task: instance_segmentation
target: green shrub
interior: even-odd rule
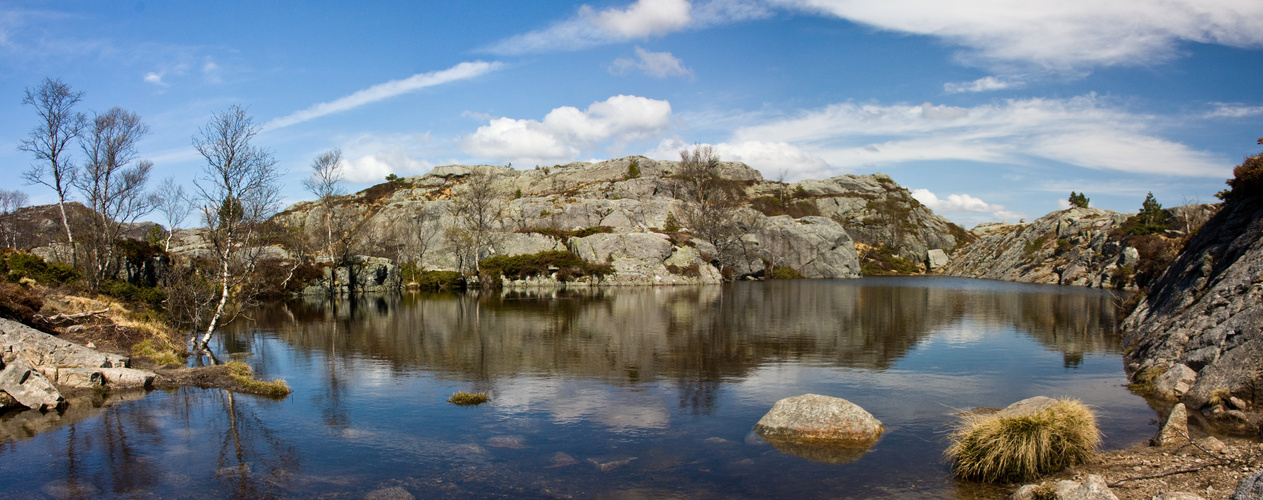
[[[700,277],[700,267],[696,262],[683,267],[673,264],[669,264],[665,266],[670,273],[687,277]]]
[[[72,266],[57,262],[47,262],[42,258],[36,255],[22,252],[16,252],[8,255],[6,259],[7,275],[8,280],[17,283],[23,278],[30,278],[42,284],[53,286],[66,284],[79,279],[79,274]]]
[[[770,276],[771,279],[780,280],[799,279],[803,279],[806,277],[798,271],[790,267],[773,267]]]
[[[801,200],[789,201],[783,204],[777,197],[771,196],[764,196],[751,200],[751,207],[759,211],[768,216],[788,215],[795,218],[799,218],[807,216],[817,216],[822,215],[815,203],[809,200]]]
[[[111,280],[106,280],[101,283],[100,288],[100,293],[128,302],[139,303],[143,302],[155,306],[160,305],[166,297],[165,292],[159,288],[141,287],[125,281]]]
[[[637,159],[632,159],[628,166],[628,170],[626,176],[627,179],[633,179],[641,177],[641,172],[638,161]]]
[[[24,287],[11,283],[0,281],[0,317],[12,319],[25,324],[30,324],[34,317],[41,309],[43,305],[42,299]]]
[[[1093,412],[1079,401],[1063,399],[1041,411],[1015,416],[1002,416],[998,414],[970,414],[963,417],[951,434],[952,443],[946,452],[958,477],[993,482],[1009,482],[1026,480],[1041,475],[1056,472],[1089,460],[1095,452],[1101,439]]]
[[[497,282],[501,276],[514,280],[538,276],[550,276],[555,268],[559,280],[566,281],[583,276],[603,277],[614,272],[611,264],[595,264],[589,263],[573,253],[565,251],[545,251],[534,254],[489,257],[478,264],[484,275],[493,282]]]
[[[415,281],[419,289],[433,291],[456,291],[464,289],[465,285],[464,277],[458,272],[454,271],[425,271],[418,274]]]
[[[679,231],[681,227],[678,221],[672,212],[668,211],[662,230],[668,233],[675,233]]]
[[[1077,193],[1072,191],[1068,199],[1069,202],[1072,207],[1083,208],[1088,208],[1090,201],[1088,197],[1083,193]]]
[[[1233,198],[1247,198],[1263,194],[1263,154],[1257,154],[1246,158],[1242,163],[1233,170],[1234,177],[1226,181],[1229,187],[1216,196],[1226,201]],[[1259,142],[1263,145],[1263,138]]]
[[[614,229],[609,226],[597,226],[573,230],[564,230],[555,228],[543,227],[532,227],[519,229],[514,232],[530,234],[531,233],[539,234],[551,237],[559,241],[565,242],[572,237],[577,237],[582,238],[596,234],[607,233],[611,233]]]
[[[1041,250],[1048,240],[1044,235],[1040,237],[1029,241],[1023,246],[1023,254],[1028,260]]]
[[[919,274],[921,270],[914,261],[896,256],[886,245],[882,244],[871,248],[861,254],[861,273],[865,276],[911,274]]]

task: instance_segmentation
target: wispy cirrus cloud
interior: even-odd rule
[[[1013,99],[971,107],[954,107],[927,103],[919,105],[892,105],[841,103],[756,125],[740,128],[733,134],[736,141],[757,140],[794,144],[825,159],[833,167],[869,167],[919,161],[958,160],[1011,164],[1029,164],[1047,160],[1091,169],[1182,177],[1222,177],[1228,174],[1226,160],[1158,136],[1152,129],[1161,120],[1115,107],[1094,94],[1066,99]]]
[[[1003,68],[1039,68],[1059,72],[1075,72],[1103,66],[1149,65],[1177,57],[1181,42],[1217,44],[1235,47],[1263,47],[1263,2],[1228,0],[1115,0],[1108,2],[1085,0],[1034,0],[1019,2],[997,2],[990,0],[964,0],[949,2],[930,0],[893,0],[878,2],[855,0],[770,0],[781,6],[835,17],[884,30],[936,37],[965,48],[958,56],[961,61],[974,65]]]
[[[637,0],[624,8],[614,7],[598,10],[588,5],[581,6],[574,17],[557,22],[546,28],[517,35],[493,44],[486,51],[498,54],[517,54],[554,51],[576,50],[604,44],[641,40],[687,29],[767,17],[773,12],[773,7],[760,0],[713,0],[696,3],[685,0]]]
[[[625,75],[635,71],[639,71],[653,77],[661,79],[672,76],[691,77],[693,72],[684,65],[682,61],[669,52],[654,52],[646,50],[640,47],[635,47],[637,59],[623,58],[615,59],[610,68],[610,72],[617,75]]]
[[[1008,79],[1004,79],[993,76],[988,76],[969,82],[949,82],[944,85],[944,91],[950,94],[959,93],[973,93],[1000,90],[1011,88],[1016,88],[1024,86],[1024,82]]]
[[[1214,103],[1214,108],[1203,115],[1204,118],[1228,118],[1232,119],[1241,118],[1245,118],[1263,115],[1263,106],[1255,106],[1236,103]]]
[[[274,119],[262,125],[264,130],[272,130],[289,126],[331,114],[345,111],[407,93],[451,82],[473,78],[499,69],[503,64],[497,62],[472,61],[464,62],[444,70],[417,74],[405,79],[390,81],[372,86],[335,100],[318,104],[283,117]],[[212,71],[204,68],[207,72]]]

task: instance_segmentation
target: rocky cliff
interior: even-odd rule
[[[1169,268],[1155,281],[1137,307],[1123,323],[1126,370],[1137,384],[1152,390],[1156,396],[1182,400],[1190,409],[1207,411],[1229,421],[1246,422],[1248,409],[1256,420],[1259,404],[1263,403],[1263,188],[1263,158],[1255,155],[1238,168],[1236,182],[1222,209],[1193,237]]]
[[[1112,272],[1119,268],[1134,267],[1140,259],[1136,248],[1121,247],[1117,238],[1111,238],[1111,232],[1120,226],[1129,216],[1112,211],[1086,208],[1073,208],[1050,213],[1028,224],[989,225],[976,228],[980,238],[958,252],[941,272],[946,275],[1034,283],[1077,285],[1098,287],[1109,284]]]
[[[1071,208],[1050,213],[1030,223],[1018,224],[986,224],[972,230],[978,240],[960,249],[942,270],[945,275],[1032,283],[1068,285],[1135,290],[1146,287],[1162,272],[1191,232],[1219,208],[1215,205],[1189,205],[1165,210],[1170,230],[1152,234],[1135,234],[1128,223],[1133,215],[1092,208]]]
[[[875,245],[887,245],[897,254],[923,263],[930,248],[955,248],[966,232],[928,211],[886,175],[846,176],[788,184],[763,180],[759,172],[741,163],[722,162],[717,175],[738,203],[727,215],[738,232],[723,249],[701,235],[707,227],[689,227],[688,179],[681,175],[679,162],[630,157],[609,161],[520,170],[491,166],[443,166],[423,175],[401,178],[338,199],[333,214],[351,221],[359,242],[355,252],[382,256],[423,269],[454,270],[469,267],[462,259],[460,235],[451,230],[469,224],[457,214],[461,197],[481,175],[493,176],[491,189],[496,195],[486,252],[478,257],[533,254],[546,251],[569,251],[592,263],[612,265],[613,272],[599,279],[602,284],[674,284],[707,283],[765,275],[769,266],[792,269],[807,278],[851,278],[860,276],[860,263],[852,233]],[[317,202],[302,202],[290,207],[275,218],[280,224],[310,232],[328,222]],[[516,281],[505,277],[506,285],[557,281],[554,275]]]

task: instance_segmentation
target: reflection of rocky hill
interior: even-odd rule
[[[428,368],[478,382],[535,372],[605,378],[628,385],[668,378],[694,388],[732,377],[743,377],[762,364],[796,360],[878,370],[888,368],[926,336],[967,314],[976,322],[1020,329],[1053,349],[1068,352],[1068,361],[1084,352],[1118,352],[1109,296],[1045,291],[1018,294],[1010,290],[961,290],[953,287],[902,286],[897,282],[852,285],[834,281],[778,281],[719,287],[676,287],[665,289],[620,289],[551,295],[437,296],[370,297],[342,303],[337,309],[319,302],[292,302],[284,307],[269,307],[254,314],[260,323],[300,349],[341,352],[386,361],[402,369]],[[229,348],[247,351],[248,345]]]

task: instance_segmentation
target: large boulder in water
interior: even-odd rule
[[[832,463],[845,463],[858,459],[876,442],[885,429],[882,423],[862,408],[844,399],[812,394],[808,394],[779,400],[773,407],[754,427],[755,432],[782,451],[804,457],[810,460]]]

